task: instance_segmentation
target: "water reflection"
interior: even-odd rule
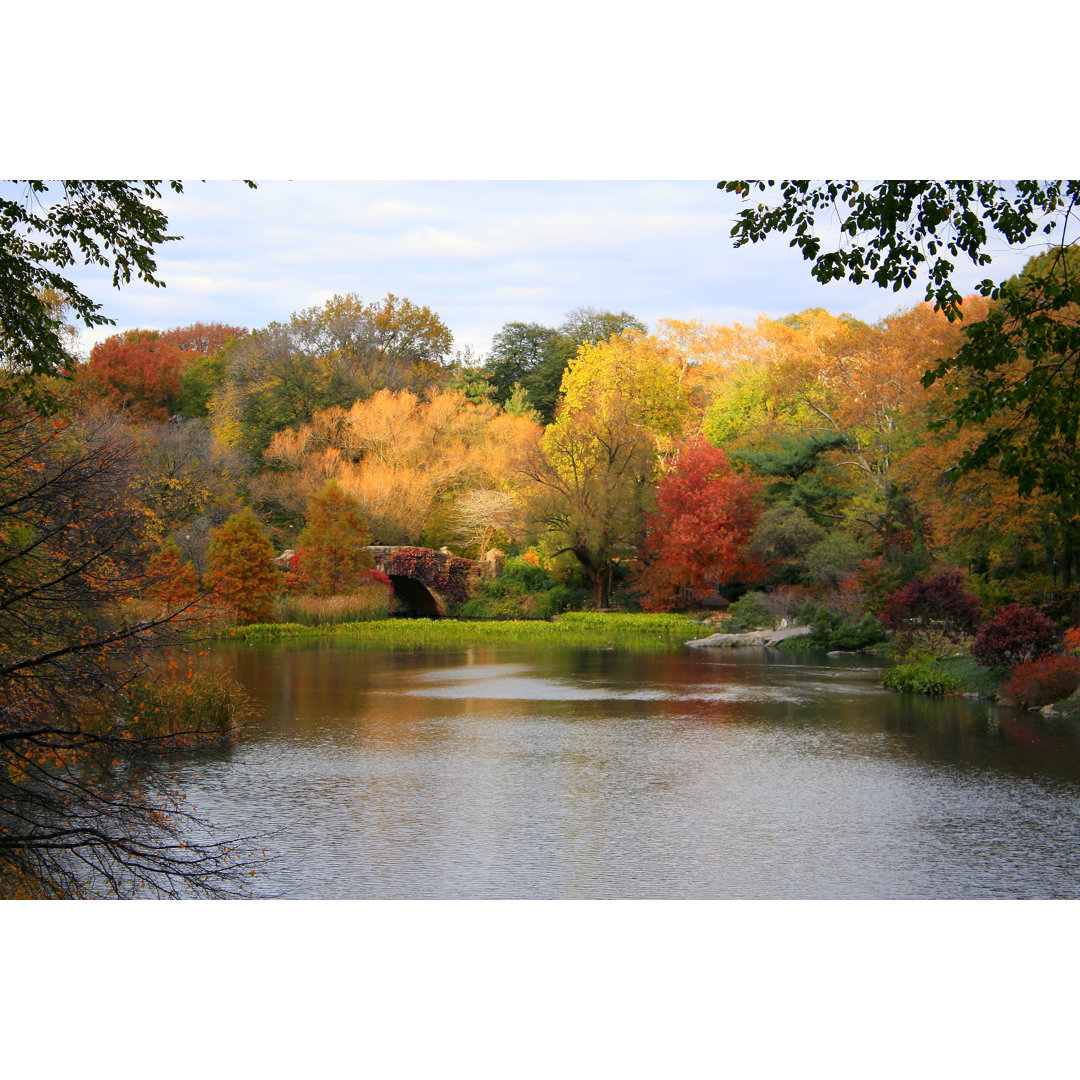
[[[183,776],[190,799],[205,815],[246,830],[283,828],[274,850],[282,856],[260,887],[277,894],[299,897],[947,897],[1080,895],[1080,749],[1074,732],[963,700],[936,701],[888,694],[877,686],[880,671],[852,658],[806,660],[773,654],[684,652],[643,656],[603,651],[529,652],[487,649],[439,653],[283,647],[234,649],[226,654],[235,671],[264,705],[269,719],[257,740],[216,757],[189,761]]]

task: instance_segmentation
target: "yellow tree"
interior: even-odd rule
[[[661,456],[681,436],[690,414],[680,388],[678,366],[655,343],[639,335],[625,334],[602,343],[582,345],[565,373],[556,418],[523,468],[533,487],[533,512],[563,547],[577,558],[593,585],[595,606],[608,607],[614,558],[635,552]]]
[[[409,391],[382,391],[345,409],[328,409],[316,414],[311,422],[274,436],[264,459],[275,470],[263,483],[266,492],[289,506],[332,478],[357,501],[361,514],[380,543],[418,543],[432,519],[459,495],[478,489],[512,490],[517,481],[513,465],[524,449],[538,440],[541,428],[529,416],[509,414],[489,402],[472,403],[459,391],[432,392],[421,398]]]

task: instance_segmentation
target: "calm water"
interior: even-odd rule
[[[180,769],[180,781],[197,811],[235,831],[273,833],[264,846],[274,858],[254,882],[261,893],[296,898],[1070,898],[1080,896],[1080,736],[1030,716],[962,700],[938,701],[890,694],[877,687],[880,671],[855,658],[794,659],[760,651],[691,650],[650,657],[603,651],[462,650],[445,652],[385,653],[338,647],[246,647],[223,654],[269,715],[260,735],[215,757],[192,759]]]

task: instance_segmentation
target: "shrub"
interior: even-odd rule
[[[890,630],[928,636],[938,633],[950,638],[957,638],[974,633],[981,613],[981,603],[979,598],[963,589],[963,577],[959,571],[948,571],[928,580],[916,578],[886,598],[885,605],[880,618],[883,625]]]
[[[878,619],[868,613],[856,623],[841,624],[830,633],[826,648],[832,650],[858,651],[884,642],[887,636]]]
[[[810,625],[811,631],[809,635],[788,639],[780,644],[788,651],[800,651],[806,649],[857,651],[869,648],[886,640],[886,635],[879,622],[873,615],[866,614],[857,622],[847,620],[840,614],[822,605],[806,604],[798,611],[800,622]]]
[[[989,667],[1013,667],[1050,654],[1056,649],[1056,636],[1053,625],[1045,615],[1033,608],[1012,604],[1000,611],[979,630],[970,652],[981,663]]]
[[[555,576],[524,557],[516,557],[508,560],[502,574],[484,584],[473,598],[456,606],[453,612],[457,617],[479,619],[534,618],[547,619],[583,602],[588,593],[560,583]]]
[[[1080,652],[1080,627],[1074,627],[1065,631],[1063,644],[1065,651],[1070,652],[1076,651]]]
[[[748,592],[735,602],[731,604],[727,610],[728,621],[727,628],[732,632],[741,632],[763,628],[770,628],[774,626],[774,619],[768,608],[765,595],[759,592]]]
[[[882,680],[882,686],[887,689],[899,692],[914,693],[936,696],[954,696],[963,692],[963,684],[959,678],[936,669],[931,662],[918,662],[899,665],[888,670]]]
[[[1068,696],[1080,687],[1080,659],[1070,656],[1048,656],[1021,664],[1014,669],[1009,680],[1001,689],[1001,695],[1024,707],[1040,707],[1051,704]]]

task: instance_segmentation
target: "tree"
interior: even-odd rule
[[[148,596],[169,605],[189,606],[199,594],[198,576],[191,562],[184,562],[175,542],[171,538],[147,560],[147,573],[148,581],[145,591]]]
[[[173,729],[169,735],[148,730],[134,703],[153,696],[150,657],[167,646],[175,650],[202,621],[191,607],[174,603],[147,608],[142,597],[161,580],[144,572],[145,542],[141,519],[128,496],[136,450],[114,421],[68,422],[43,418],[9,399],[0,408],[0,895],[32,898],[95,895],[173,895],[186,887],[211,895],[228,886],[232,843],[192,840],[188,826],[196,822],[153,759],[197,732]]]
[[[473,405],[458,391],[432,392],[423,399],[408,391],[382,391],[345,409],[335,408],[317,413],[310,423],[274,436],[264,458],[272,470],[258,489],[287,506],[297,505],[328,479],[333,479],[359,503],[360,513],[379,543],[416,544],[434,517],[455,498],[471,490],[488,488],[511,489],[515,483],[514,465],[521,453],[540,438],[539,426],[529,417],[509,415],[488,401]]]
[[[646,326],[626,311],[616,314],[583,306],[570,312],[558,328],[545,327],[535,323],[507,323],[494,337],[485,373],[496,389],[495,399],[501,403],[507,403],[518,383],[524,391],[530,404],[545,425],[553,421],[565,371],[582,344],[597,344],[628,331],[638,334],[646,333]]]
[[[310,421],[316,412],[333,407],[346,408],[383,390],[421,393],[442,380],[441,363],[453,344],[450,332],[433,311],[389,294],[382,301],[365,304],[356,294],[348,294],[294,314],[287,324],[274,323],[225,348],[225,380],[211,401],[210,412],[216,435],[227,445],[236,446],[257,461],[276,432]]]
[[[281,586],[281,573],[274,565],[274,549],[250,507],[245,507],[227,520],[220,528],[212,533],[209,551],[207,581],[216,602],[228,611],[237,623],[270,622],[273,616],[274,599]]]
[[[39,413],[53,414],[61,403],[42,376],[72,376],[76,360],[64,340],[62,311],[68,309],[88,327],[112,324],[97,304],[64,274],[79,261],[111,269],[113,286],[130,283],[132,275],[158,288],[164,284],[156,275],[155,247],[180,237],[168,235],[168,217],[152,203],[162,197],[162,181],[8,181],[0,192],[0,362],[10,375],[0,389],[5,398],[15,395]],[[184,188],[179,181],[169,181],[169,188],[178,195]]]
[[[192,357],[177,345],[164,340],[156,330],[132,330],[109,338],[93,346],[84,374],[85,383],[92,392],[119,408],[128,410],[134,418],[164,420],[178,409],[182,391],[181,376]]]
[[[656,510],[645,519],[645,540],[640,550],[646,566],[638,578],[649,610],[670,610],[678,605],[679,587],[717,589],[721,584],[758,581],[763,575],[764,567],[747,549],[760,511],[760,482],[731,468],[724,452],[698,438],[680,447],[674,468],[660,479],[656,493]]]
[[[981,425],[1001,415],[1007,422],[987,430],[977,445],[964,453],[959,465],[966,470],[993,463],[1016,482],[1021,495],[1040,489],[1069,498],[1076,485],[1075,463],[1080,425],[1080,397],[1073,391],[1080,377],[1080,275],[1075,270],[1069,222],[1080,193],[1080,180],[1022,180],[1008,186],[994,181],[887,181],[866,190],[854,181],[788,181],[779,182],[780,204],[771,206],[760,203],[742,210],[732,230],[736,247],[794,230],[792,242],[812,264],[811,272],[821,283],[845,278],[896,290],[912,285],[921,271],[927,271],[926,298],[952,322],[963,317],[962,298],[953,281],[956,259],[963,253],[979,266],[990,264],[992,245],[1025,243],[1040,235],[1053,245],[1044,257],[1033,261],[1019,279],[1007,281],[982,280],[977,291],[995,302],[986,318],[967,327],[964,343],[924,372],[924,385],[944,382],[955,397],[944,423]],[[775,181],[721,181],[718,187],[748,199],[775,186]],[[839,238],[824,249],[823,222],[839,222]]]
[[[574,554],[593,584],[595,606],[608,606],[615,557],[634,554],[660,455],[680,436],[688,413],[680,393],[677,368],[646,339],[626,334],[603,343],[582,345],[563,377],[561,400],[555,422],[548,427],[539,446],[526,459],[521,469],[532,485],[533,517],[549,529],[561,549]]]
[[[494,399],[503,404],[509,399],[517,385],[524,385],[541,364],[551,343],[559,335],[556,329],[536,323],[509,322],[503,325],[493,338],[484,369],[484,375],[494,389]]]
[[[346,493],[333,479],[308,499],[305,527],[297,539],[297,551],[300,568],[312,593],[317,596],[341,595],[355,590],[362,574],[374,566],[373,556],[366,549],[371,539],[360,513],[357,501]]]

